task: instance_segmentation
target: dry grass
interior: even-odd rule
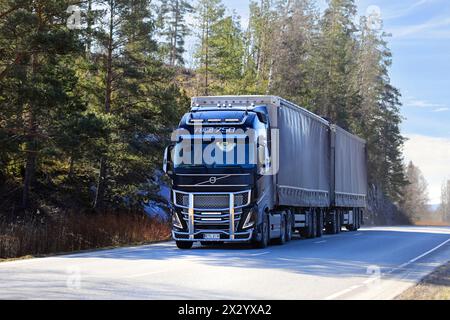
[[[0,223],[0,259],[16,258],[30,255],[34,256],[54,253],[69,252],[90,249],[119,246],[129,244],[144,243],[168,239],[170,235],[170,224],[139,214],[121,214],[112,213],[108,214],[74,214],[62,215],[48,220],[44,223],[38,219],[33,221],[18,223]]]
[[[420,283],[404,292],[395,299],[400,300],[450,300],[450,261],[448,263],[438,268],[434,272],[422,279]]]
[[[438,221],[428,220],[424,220],[422,221],[418,221],[414,223],[414,225],[421,226],[449,226],[449,223],[447,222]]]

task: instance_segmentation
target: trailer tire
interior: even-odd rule
[[[307,229],[309,229],[308,238],[315,238],[317,233],[317,219],[318,217],[315,210],[314,210],[310,212],[311,220],[310,227]]]
[[[353,210],[354,214],[353,212],[354,216],[353,219],[353,223],[346,226],[346,229],[349,231],[357,231],[358,227],[358,214],[354,211],[356,210]]]
[[[282,245],[286,243],[286,238],[287,238],[286,234],[287,228],[287,215],[283,213],[281,213],[280,222],[280,237],[275,240],[275,243],[279,245]]]
[[[293,226],[293,221],[294,217],[290,211],[287,211],[286,219],[286,240],[287,242],[291,240],[292,240]]]
[[[192,248],[193,244],[193,242],[189,241],[176,241],[176,246],[180,249],[188,249]]]
[[[321,210],[319,209],[317,212],[317,219],[316,236],[318,237],[322,237],[323,233],[323,214]]]
[[[330,214],[331,216],[331,223],[327,223],[326,226],[326,233],[329,234],[336,234],[337,232],[337,212],[333,213],[335,214]]]
[[[342,213],[338,212],[336,214],[336,234],[339,234],[342,230],[342,223],[341,214]]]

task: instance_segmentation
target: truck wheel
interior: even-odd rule
[[[176,241],[176,244],[179,249],[188,249],[192,248],[193,244],[193,242],[189,241]]]
[[[356,231],[357,229],[358,218],[356,217],[358,216],[355,212],[354,215],[353,224],[350,224],[346,226],[346,229],[349,231]]]
[[[361,226],[361,213],[359,209],[357,211],[356,218],[357,216],[356,230],[358,230]]]
[[[340,212],[337,212],[336,215],[336,234],[339,234],[341,232],[342,226],[341,216]]]
[[[291,211],[287,211],[287,215],[286,216],[287,220],[286,227],[286,241],[290,241],[292,239],[293,225],[293,215],[289,212]]]
[[[256,240],[254,244],[255,247],[260,249],[265,248],[269,245],[270,237],[270,233],[269,218],[267,214],[264,216],[264,220],[262,226],[262,235],[260,240]]]
[[[307,238],[313,238],[316,236],[317,230],[317,215],[315,211],[312,211],[308,214],[310,214],[310,223],[308,227],[308,233]]]
[[[337,230],[337,213],[333,213],[335,214],[331,214],[331,221],[326,223],[326,233],[329,234],[335,234]]]
[[[323,215],[321,210],[318,210],[317,215],[317,229],[316,236],[318,237],[322,237],[323,233]]]
[[[281,218],[280,233],[280,237],[275,240],[276,244],[281,245],[283,245],[286,241],[286,234],[287,218],[286,214],[281,214]]]

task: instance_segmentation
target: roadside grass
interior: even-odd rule
[[[398,296],[395,300],[450,300],[450,261],[438,268],[433,272],[425,277],[415,286],[407,290]]]
[[[440,221],[428,220],[424,220],[422,221],[418,221],[414,223],[414,225],[419,226],[449,226],[449,223],[447,222]]]
[[[41,256],[50,254],[65,253],[84,250],[116,247],[153,242],[170,239],[170,226],[167,222],[151,218],[144,214],[128,213],[82,214],[71,214],[61,215],[47,219],[43,222],[38,219],[25,222],[0,222],[0,261],[33,256]]]

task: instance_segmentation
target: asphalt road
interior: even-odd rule
[[[252,249],[241,246],[211,247],[196,246],[190,250],[178,250],[173,242],[52,257],[0,263],[0,299],[7,299],[392,299],[439,265],[450,260],[450,227],[382,227],[362,229],[356,232],[345,232],[320,238],[305,240],[296,239],[282,246],[272,246],[266,249]]]

